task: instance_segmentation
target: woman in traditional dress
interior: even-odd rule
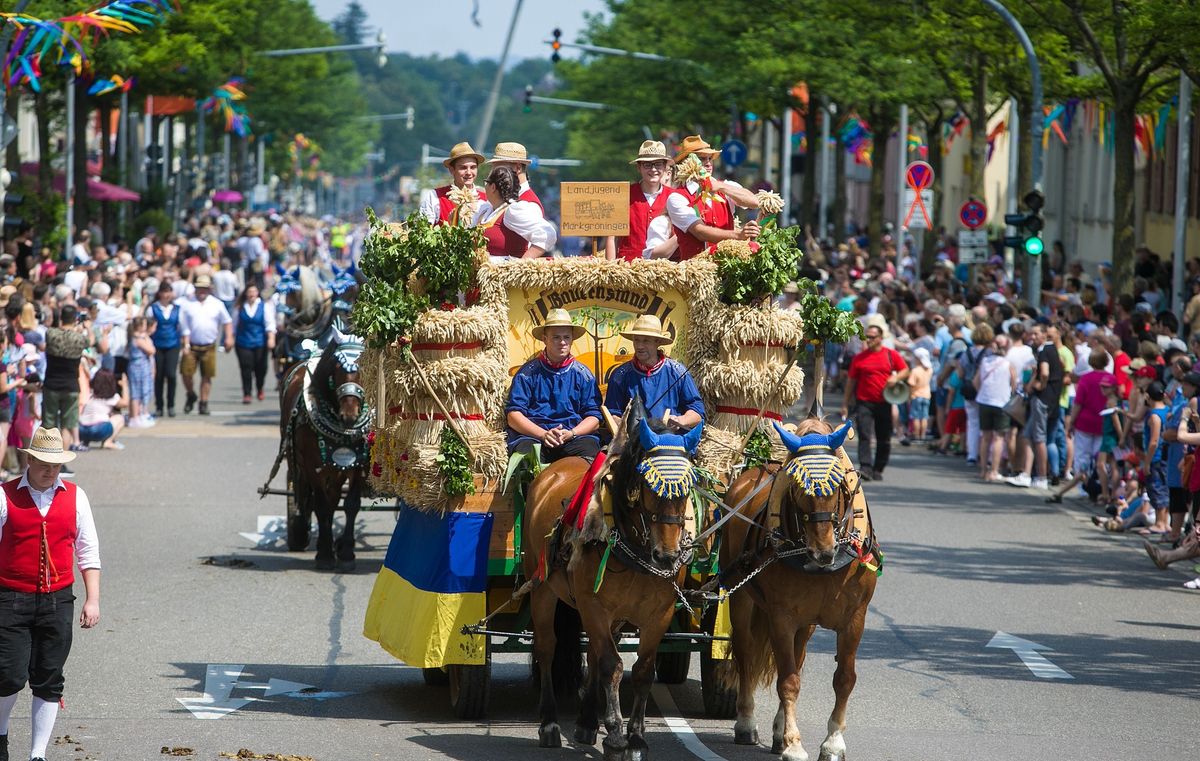
[[[674,190],[666,184],[669,174],[670,164],[664,144],[658,141],[648,140],[643,142],[637,157],[631,163],[638,167],[640,182],[631,183],[629,201],[630,232],[628,236],[618,238],[611,236],[606,241],[606,258],[630,261],[640,258],[670,258],[678,249],[678,240],[672,232],[672,225],[666,213],[667,200]]]
[[[508,167],[494,167],[489,173],[484,185],[487,200],[481,203],[475,218],[475,225],[479,227],[486,238],[488,254],[494,262],[518,258],[538,258],[550,251],[557,241],[557,234],[553,225],[545,219],[539,207],[532,202],[520,200],[520,181],[516,172]]]

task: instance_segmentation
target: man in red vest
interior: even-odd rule
[[[674,254],[678,246],[678,241],[671,233],[671,225],[666,213],[667,200],[675,190],[664,183],[670,165],[664,144],[658,141],[646,140],[642,144],[637,157],[629,163],[637,165],[641,182],[631,184],[629,204],[630,234],[622,238],[609,237],[606,242],[606,255],[608,259],[620,258],[626,261],[642,258],[667,258]]]
[[[460,142],[452,148],[449,157],[442,162],[451,174],[452,184],[439,187],[431,192],[426,191],[420,202],[420,212],[433,224],[459,224],[458,213],[459,208],[450,197],[451,191],[456,188],[461,189],[469,186],[473,187],[477,176],[479,165],[484,162],[484,156],[474,151],[468,142]],[[476,195],[482,201],[485,197],[482,189],[475,188]],[[470,214],[463,223],[470,224]]]
[[[511,142],[501,142],[496,145],[491,159],[486,162],[496,166],[508,166],[517,172],[520,181],[519,196],[518,200],[534,203],[545,213],[543,204],[529,184],[527,170],[532,161],[528,158],[525,146],[519,143]]]
[[[75,454],[64,450],[61,433],[56,429],[36,429],[29,447],[19,450],[28,456],[28,466],[21,478],[5,482],[0,489],[0,731],[0,761],[8,761],[8,731],[10,717],[19,693],[27,682],[33,690],[31,760],[44,761],[64,687],[63,668],[72,644],[74,566],[78,565],[83,579],[86,596],[79,622],[83,628],[92,628],[99,622],[100,565],[98,540],[89,501],[82,489],[59,478],[62,466],[75,458]]]
[[[667,210],[679,241],[678,253],[671,258],[680,261],[690,259],[706,249],[713,250],[720,241],[730,239],[751,240],[759,234],[758,222],[748,222],[739,230],[734,229],[734,206],[756,210],[759,205],[755,194],[732,180],[721,180],[713,176],[713,160],[720,152],[712,147],[698,135],[685,138],[675,159],[677,165],[693,153],[710,176],[703,186],[695,181],[689,181],[667,200]]]

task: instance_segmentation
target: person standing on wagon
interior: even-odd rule
[[[493,168],[504,167],[512,169],[517,175],[519,179],[519,185],[518,194],[519,200],[535,204],[544,216],[544,207],[538,196],[529,183],[527,171],[531,163],[524,145],[513,142],[501,142],[496,145],[492,158],[487,161]]]
[[[740,230],[735,230],[735,207],[757,209],[759,205],[756,195],[732,180],[721,180],[712,175],[714,159],[720,152],[712,147],[698,135],[685,138],[675,159],[676,166],[694,154],[709,176],[701,182],[689,180],[667,199],[667,211],[678,239],[678,250],[671,260],[686,261],[707,249],[713,250],[720,241],[730,239],[751,240],[761,232],[756,221],[747,222]]]
[[[657,315],[648,314],[638,317],[630,329],[622,332],[621,336],[632,342],[634,347],[634,357],[614,369],[609,377],[605,405],[616,421],[621,419],[630,400],[637,394],[647,406],[647,414],[651,420],[662,420],[665,414],[668,427],[675,431],[688,431],[704,421],[705,408],[696,384],[685,365],[665,355],[664,347],[672,343],[673,339],[663,328]]]
[[[22,450],[29,462],[21,478],[5,482],[0,490],[0,605],[4,611],[0,618],[0,761],[9,759],[9,720],[19,694],[28,682],[33,693],[30,759],[44,761],[64,689],[63,669],[72,645],[74,566],[80,569],[86,595],[79,621],[81,628],[93,628],[100,619],[100,562],[98,538],[89,501],[82,488],[61,479],[60,472],[77,455],[64,449],[62,435],[57,429],[36,429],[29,447]]]
[[[531,452],[535,443],[541,443],[541,460],[548,463],[573,455],[593,460],[600,451],[599,429],[602,415],[599,389],[593,373],[571,355],[571,344],[585,333],[583,328],[572,323],[570,315],[565,309],[551,309],[543,324],[532,328],[533,338],[544,342],[544,350],[523,365],[513,378],[506,407],[508,450],[510,454]]]
[[[520,199],[519,180],[515,171],[508,167],[497,167],[490,171],[484,185],[486,199],[476,213],[474,225],[482,231],[486,241],[488,253],[494,263],[514,258],[539,258],[552,249],[557,241],[557,233],[553,225],[545,219],[539,207],[531,202]]]
[[[670,221],[666,214],[667,199],[676,191],[665,184],[670,166],[665,145],[660,141],[646,140],[642,144],[637,157],[629,163],[637,165],[640,182],[631,184],[629,206],[630,234],[619,238],[611,236],[606,239],[606,258],[630,261],[641,258],[670,258],[678,248],[678,238],[672,234]]]
[[[448,158],[442,162],[451,175],[452,183],[423,193],[418,210],[434,225],[443,224],[457,225],[459,207],[450,196],[452,190],[474,187],[479,167],[485,160],[484,156],[474,151],[468,142],[460,142],[453,147]],[[480,202],[485,200],[485,193],[480,189],[474,188]]]

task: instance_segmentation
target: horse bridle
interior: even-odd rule
[[[854,498],[861,490],[861,479],[856,479],[855,489],[851,490],[848,479],[844,479],[838,487],[838,496],[837,501],[839,509],[835,511],[824,511],[804,512],[797,509],[795,517],[805,549],[809,553],[807,534],[802,529],[805,524],[810,525],[828,523],[833,525],[835,545],[839,547],[850,543],[850,528],[854,514],[853,503]],[[810,498],[815,500],[818,496],[804,490],[803,486],[793,481],[788,488],[800,488]],[[852,469],[848,472],[857,472]],[[795,544],[794,540],[790,543]]]

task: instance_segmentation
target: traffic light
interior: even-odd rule
[[[1005,237],[1004,242],[1006,246],[1033,256],[1041,255],[1044,250],[1044,243],[1041,237],[1041,232],[1044,226],[1044,219],[1042,215],[1045,199],[1041,191],[1032,190],[1023,197],[1023,204],[1028,211],[1024,213],[1005,214],[1005,224],[1016,228],[1017,235]]]
[[[523,111],[529,114],[532,110],[532,103],[533,89],[532,85],[526,85]]]
[[[552,33],[554,39],[551,43],[552,50],[551,61],[556,64],[561,60],[560,51],[562,47],[561,38],[561,29],[555,28]]]

